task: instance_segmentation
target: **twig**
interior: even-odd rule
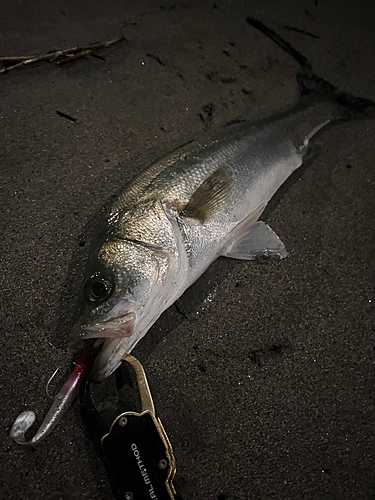
[[[38,62],[55,62],[59,64],[70,62],[85,57],[95,50],[106,48],[125,39],[125,37],[119,37],[117,38],[103,42],[96,42],[84,47],[75,47],[67,49],[48,52],[47,54],[30,56],[16,56],[12,57],[10,56],[0,57],[0,62],[7,66],[0,69],[0,73],[5,73],[16,68]]]
[[[71,121],[71,122],[75,122],[76,120],[77,119],[65,113],[58,110],[56,110],[57,115],[59,115],[59,116],[67,119]]]
[[[285,25],[284,28],[290,31],[292,31],[309,36],[316,39],[319,39],[319,36],[307,31],[300,29],[299,28],[287,25]]]

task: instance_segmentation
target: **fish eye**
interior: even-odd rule
[[[84,294],[87,300],[94,302],[100,302],[108,299],[112,294],[114,289],[114,285],[113,281],[106,277],[92,276],[86,283],[84,289]]]

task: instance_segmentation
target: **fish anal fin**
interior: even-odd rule
[[[288,255],[284,244],[274,231],[265,223],[261,221],[259,221],[251,225],[244,225],[242,228],[242,232],[238,231],[237,234],[237,238],[230,244],[222,255],[231,258],[246,260],[253,260],[258,257],[276,257],[283,258]]]
[[[180,213],[181,216],[198,219],[202,223],[208,219],[223,205],[230,195],[233,181],[231,171],[225,167],[221,167],[208,177],[198,188],[193,194],[185,207]]]

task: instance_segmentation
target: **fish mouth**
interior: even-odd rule
[[[134,331],[134,325],[136,318],[136,314],[131,311],[112,317],[106,317],[101,320],[85,324],[79,323],[73,327],[68,339],[69,345],[76,349],[87,348],[97,352],[94,364],[90,374],[90,379],[96,382],[101,382],[115,371],[121,362],[121,358],[127,350],[127,346],[135,344],[132,338]]]
[[[134,323],[136,316],[134,312],[128,312],[118,316],[87,324],[77,324],[73,329],[69,337],[68,342],[75,347],[83,341],[91,339],[120,339],[129,337],[132,335],[134,328]]]

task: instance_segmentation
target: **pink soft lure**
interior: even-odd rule
[[[13,425],[10,432],[10,437],[19,444],[28,445],[36,445],[46,437],[56,426],[62,417],[69,408],[75,397],[77,396],[82,378],[91,368],[93,363],[94,357],[90,352],[83,350],[80,355],[78,360],[72,373],[57,395],[55,396],[54,401],[51,407],[37,432],[31,440],[26,441],[25,435],[28,430],[34,423],[36,419],[36,414],[32,411],[27,411],[23,412],[18,416]]]

